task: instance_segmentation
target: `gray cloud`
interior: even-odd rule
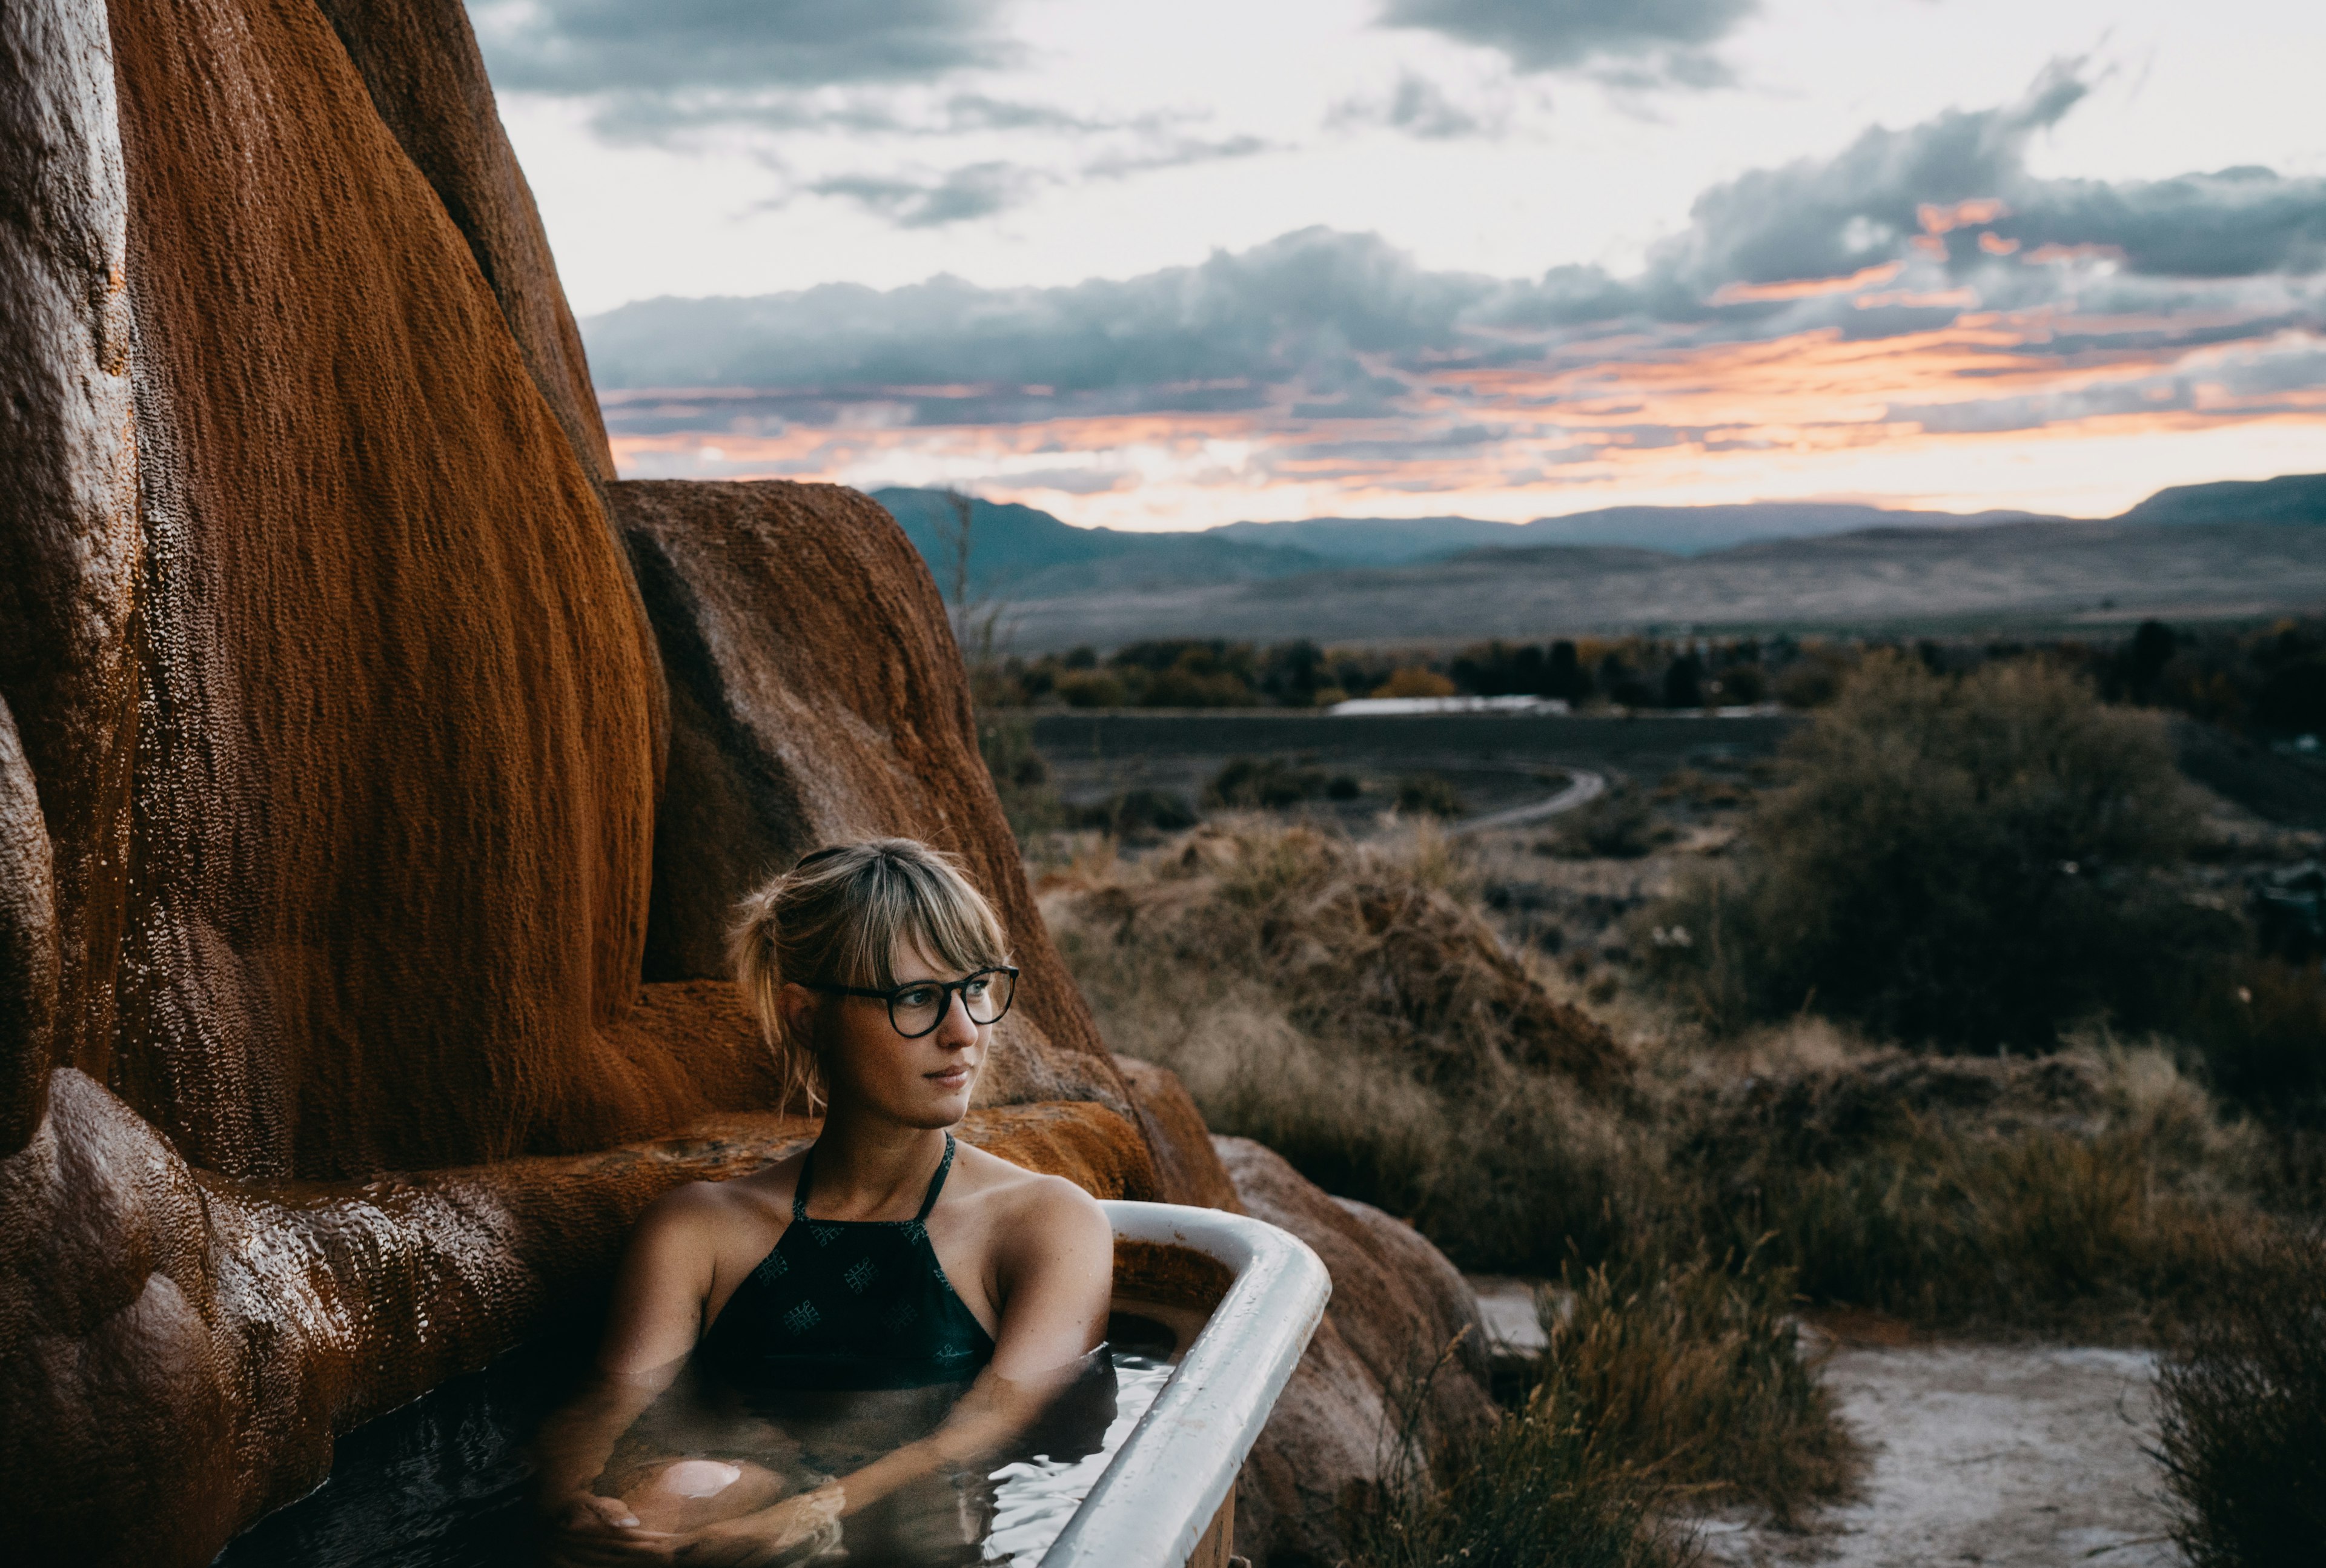
[[[1366,357],[1420,354],[1456,339],[1464,315],[1511,286],[1477,275],[1424,271],[1378,237],[1311,229],[1194,266],[1056,288],[992,290],[946,278],[882,292],[846,283],[747,300],[646,301],[591,319],[586,330],[597,378],[606,386],[742,385],[868,398],[888,387],[977,385],[1014,399],[1023,386],[1048,388],[1035,399],[1045,413],[1058,413],[1060,399],[1097,410],[1250,406],[1270,387],[1295,384],[1335,397],[1372,383]]]
[[[645,301],[586,322],[591,362],[607,387],[752,386],[754,428],[833,422],[851,407],[896,422],[991,424],[1078,414],[1247,412],[1300,421],[1419,420],[1446,429],[1466,422],[1497,376],[1586,370],[1614,331],[1651,353],[1689,351],[1825,329],[1857,341],[1947,329],[1967,310],[2025,313],[2037,323],[1988,361],[2138,369],[2205,346],[2249,354],[2280,336],[2326,333],[2326,181],[2243,169],[2152,181],[2049,181],[2026,172],[2028,142],[2070,110],[2086,88],[2072,70],[2061,70],[2014,105],[1865,132],[1836,155],[1752,172],[1704,192],[1683,233],[1654,249],[1636,275],[1568,265],[1521,281],[1423,268],[1377,237],[1311,228],[1193,266],[1056,288],[989,290],[948,278],[883,292],[843,284],[748,300]],[[933,224],[999,209],[1037,178],[1001,165],[977,165],[926,181],[826,181],[819,190],[864,202],[903,224]],[[1937,428],[2005,428],[2053,416],[2069,404],[1980,398],[1969,368],[1954,413],[1912,413]],[[2118,379],[2089,391],[2092,410],[2178,407],[2179,393]],[[615,416],[626,431],[689,417],[666,402]],[[2273,354],[2267,373],[2314,386]],[[2238,395],[2269,395],[2248,367]],[[1666,440],[1644,423],[1628,440]]]
[[[901,227],[930,227],[989,216],[1025,200],[1041,181],[1037,172],[1009,162],[987,162],[959,168],[928,180],[861,174],[834,176],[814,181],[804,187],[810,193],[851,199],[886,217]]]
[[[1706,296],[1724,285],[1843,276],[1908,255],[1908,239],[1921,231],[1921,207],[1997,197],[2005,186],[2020,183],[2024,146],[2033,134],[2060,121],[2089,90],[2072,69],[2054,69],[2018,105],[1978,112],[1949,111],[1903,132],[1873,126],[1835,158],[1800,160],[1777,169],[1754,171],[1701,193],[1691,209],[1689,229],[1654,255],[1651,269],[1675,284]]]
[[[765,205],[781,208],[800,193],[851,199],[904,227],[931,227],[991,216],[1033,199],[1044,189],[1073,178],[1068,174],[1002,161],[986,161],[935,175],[854,172],[818,178],[779,196]],[[1270,144],[1251,135],[1211,140],[1184,135],[1149,134],[1085,162],[1077,172],[1082,179],[1115,180],[1186,165],[1250,156],[1270,150]]]
[[[992,26],[1000,0],[471,0],[470,9],[493,79],[503,89],[572,95],[699,88],[738,89],[927,79],[963,67],[998,63],[1009,51]]]
[[[1905,130],[1872,127],[1838,156],[1751,172],[1703,193],[1693,205],[1689,229],[1651,257],[1651,273],[1671,286],[1706,297],[1723,286],[1841,276],[1892,261],[1932,256],[1956,276],[2015,272],[2044,246],[2108,252],[2132,273],[2158,277],[2228,279],[2272,273],[2311,273],[2326,265],[2326,179],[2282,177],[2266,169],[2248,167],[2160,181],[2117,182],[2035,179],[2024,168],[2028,143],[2061,119],[2089,90],[2071,61],[2052,68],[2015,106],[1975,112],[1951,111]]]
[[[713,125],[733,125],[776,133],[821,133],[936,138],[983,131],[1026,132],[1081,135],[1156,129],[1168,123],[1153,113],[1129,119],[1105,119],[1079,115],[1054,106],[968,92],[954,93],[933,104],[907,103],[895,91],[875,88],[838,93],[819,89],[779,89],[743,92],[619,92],[599,98],[594,123],[600,133],[616,141],[660,142]]]
[[[1338,129],[1377,125],[1398,130],[1423,139],[1446,140],[1500,134],[1504,117],[1499,113],[1475,110],[1455,102],[1441,88],[1425,78],[1408,71],[1389,94],[1382,97],[1354,97],[1336,103],[1327,115],[1327,126]]]
[[[1430,30],[1458,41],[1501,51],[1521,71],[1540,71],[1596,66],[1607,69],[1622,85],[1713,86],[1728,80],[1727,72],[1707,50],[1757,8],[1755,0],[1386,0],[1380,16],[1385,25]]]

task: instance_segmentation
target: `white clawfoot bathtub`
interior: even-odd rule
[[[1112,1200],[1103,1203],[1117,1236],[1119,1276],[1125,1253],[1168,1261],[1177,1254],[1197,1273],[1226,1287],[1168,1380],[1045,1555],[1041,1568],[1166,1568],[1224,1563],[1232,1545],[1234,1483],[1239,1471],[1320,1321],[1332,1285],[1325,1265],[1306,1244],[1279,1228],[1251,1218],[1205,1209]]]

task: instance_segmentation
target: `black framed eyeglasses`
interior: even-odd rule
[[[918,980],[889,990],[813,983],[806,988],[823,993],[884,1000],[892,1026],[905,1038],[918,1038],[933,1032],[944,1023],[956,993],[970,1021],[982,1026],[996,1023],[1009,1010],[1019,970],[1013,967],[999,966],[980,970],[955,981]]]

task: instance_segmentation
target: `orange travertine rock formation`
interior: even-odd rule
[[[1022,1001],[1004,1021],[979,1092],[984,1100],[1094,1099],[1128,1111],[1130,1096],[1063,964],[1049,942],[975,744],[968,695],[946,616],[929,575],[899,527],[870,498],[835,486],[766,483],[631,482],[610,487],[611,498],[659,644],[672,703],[669,763],[656,831],[653,897],[643,963],[651,981],[724,975],[723,932],[729,907],[750,885],[821,843],[869,833],[907,832],[960,854],[1019,941]]]
[[[602,1280],[632,1216],[670,1183],[747,1170],[813,1131],[785,1109],[716,960],[718,920],[733,890],[829,834],[907,831],[961,851],[1009,917],[1029,980],[967,1137],[1104,1194],[1233,1204],[1238,1192],[1169,1075],[1113,1063],[1045,935],[973,742],[963,678],[934,587],[891,520],[859,496],[824,487],[617,485],[579,341],[458,0],[12,0],[0,9],[0,1505],[17,1561],[196,1565],[240,1527],[322,1479],[336,1434],[507,1349],[554,1300]],[[1413,1263],[1283,1172],[1255,1204],[1320,1236],[1338,1274]],[[1452,1308],[1345,1285],[1332,1343],[1375,1345],[1436,1334]],[[1333,1351],[1295,1381],[1376,1376]]]

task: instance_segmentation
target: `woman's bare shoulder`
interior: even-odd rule
[[[983,1150],[963,1145],[957,1160],[963,1175],[968,1177],[972,1195],[991,1203],[1008,1221],[1082,1229],[1107,1224],[1103,1211],[1087,1191],[1065,1177],[1036,1172]]]
[[[693,1180],[670,1189],[651,1202],[640,1214],[636,1232],[639,1237],[692,1237],[722,1229],[739,1221],[758,1224],[783,1218],[796,1183],[801,1155],[794,1155],[737,1178]]]

